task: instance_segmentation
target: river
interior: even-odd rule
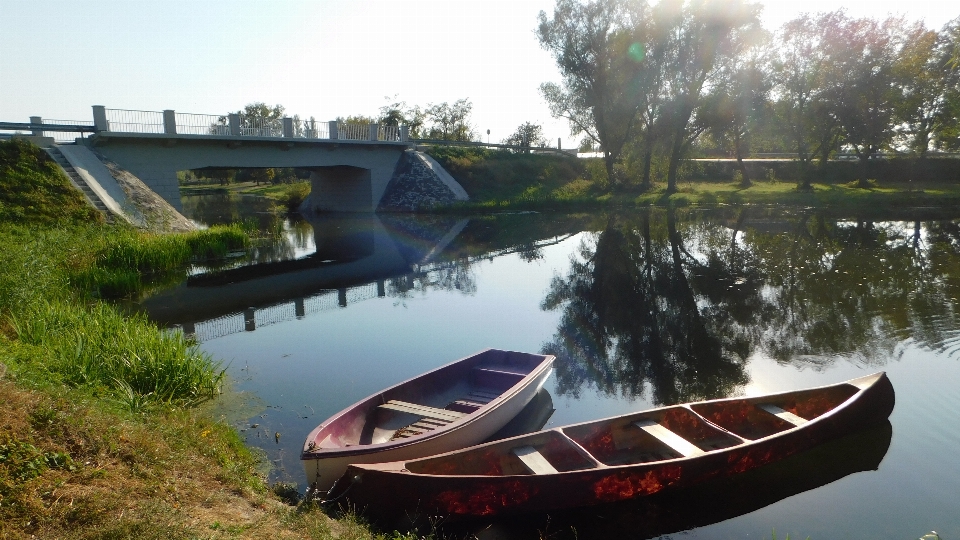
[[[261,199],[219,196],[184,197],[186,215],[205,224],[244,219],[276,234],[275,243],[252,251],[236,268],[209,273],[197,270],[184,283],[146,298],[140,307],[158,323],[194,334],[205,351],[224,362],[235,391],[223,414],[240,429],[249,444],[263,449],[272,464],[271,479],[305,484],[298,457],[305,435],[323,419],[380,389],[488,347],[556,354],[555,370],[532,414],[551,427],[686,401],[757,394],[829,384],[883,370],[893,382],[898,401],[888,423],[744,479],[708,486],[678,498],[483,524],[480,538],[532,537],[547,534],[599,537],[771,538],[853,539],[916,538],[935,529],[944,538],[960,538],[960,311],[960,214],[916,210],[893,216],[838,215],[820,211],[744,208],[638,210],[622,214],[507,214],[480,216],[340,216],[276,221]]]

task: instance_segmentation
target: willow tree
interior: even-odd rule
[[[583,3],[573,0],[558,0],[551,18],[541,10],[537,32],[541,46],[552,54],[562,76],[562,84],[543,83],[541,92],[555,117],[568,119],[573,135],[583,133],[601,147],[609,181],[615,182],[614,167],[620,158],[624,145],[632,138],[638,111],[647,92],[642,86],[641,70],[646,48],[644,31],[647,27],[649,8],[644,0],[593,0]]]
[[[669,164],[667,176],[667,193],[676,192],[680,161],[693,142],[706,129],[705,125],[691,121],[697,109],[705,104],[704,96],[717,82],[722,73],[718,68],[745,51],[761,30],[758,17],[760,6],[739,0],[662,0],[653,11],[656,31],[656,58],[663,66],[662,98],[666,108],[664,120],[669,139]]]

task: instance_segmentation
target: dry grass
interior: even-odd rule
[[[257,459],[242,444],[230,428],[190,411],[170,411],[139,416],[106,407],[103,401],[66,388],[28,389],[9,380],[0,380],[0,414],[5,420],[0,429],[0,538],[139,538],[381,538],[353,515],[335,521],[319,509],[304,506],[300,508],[285,505],[268,489],[256,471]],[[57,461],[48,456],[68,456]]]

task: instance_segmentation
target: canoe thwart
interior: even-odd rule
[[[650,419],[642,419],[632,423],[654,437],[684,457],[691,457],[700,455],[706,453],[698,447],[667,428]]]
[[[807,423],[807,420],[799,416],[784,410],[772,404],[759,404],[758,407],[763,410],[778,417],[779,418],[796,426],[801,426]]]
[[[451,422],[459,419],[465,415],[465,413],[416,404],[395,400],[391,400],[386,403],[379,405],[379,408],[412,414],[426,418],[446,421]]]
[[[525,467],[533,474],[553,474],[558,472],[556,468],[551,465],[542,454],[532,446],[522,446],[511,449],[511,453],[521,460]]]

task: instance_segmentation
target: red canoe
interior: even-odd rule
[[[331,499],[345,496],[352,502],[380,514],[479,516],[540,512],[625,500],[741,473],[784,458],[886,419],[894,408],[894,389],[883,372],[837,384],[818,388],[747,398],[723,399],[666,407],[533,433],[421,459],[351,466],[327,495]]]
[[[489,438],[518,414],[540,390],[551,371],[554,356],[488,349],[381,391],[341,411],[318,426],[307,437],[301,454],[308,483],[314,493],[326,491],[344,472],[349,464],[382,462],[423,457],[477,444]]]

